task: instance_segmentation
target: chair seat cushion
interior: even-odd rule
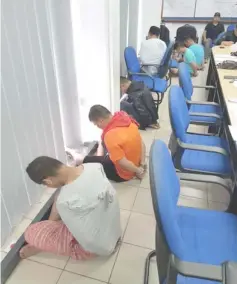
[[[213,146],[220,147],[228,151],[229,151],[228,142],[224,139],[220,137],[214,136],[203,135],[191,134],[186,134],[186,142],[192,144],[202,145],[209,146]]]
[[[211,113],[216,114],[221,116],[221,109],[219,105],[213,105],[191,104],[189,110],[189,112],[204,113]],[[217,123],[219,120],[217,118],[211,117],[205,117],[195,116],[191,115],[190,117],[191,121],[204,122]]]
[[[175,283],[180,284],[221,284],[220,282],[208,280],[195,278],[187,277],[180,275],[177,276],[177,282]]]
[[[153,81],[150,77],[140,76],[139,80],[143,81],[146,86],[153,91],[160,93],[164,93],[166,90],[168,86],[168,82],[164,79],[158,78],[159,77],[154,77],[154,81],[155,83],[153,88]]]
[[[207,210],[177,206],[177,220],[185,246],[184,249],[184,261],[188,261],[219,265],[226,261],[237,261],[237,217],[236,215],[224,212]]]
[[[175,60],[173,59],[171,59],[170,62],[169,67],[172,68],[178,68],[179,63]]]
[[[206,152],[202,151],[190,150],[184,150],[183,154],[181,158],[181,165],[184,169],[193,170],[199,172],[206,172],[221,175],[230,175],[231,173],[231,167],[229,157],[218,153]]]

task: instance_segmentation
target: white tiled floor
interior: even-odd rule
[[[7,284],[70,284],[97,284],[101,283],[120,284],[132,284],[130,283],[142,284],[143,280],[144,265],[146,256],[155,247],[155,223],[149,186],[149,179],[148,175],[141,181],[135,180],[122,184],[115,184],[119,197],[121,212],[121,223],[123,231],[122,245],[116,253],[108,258],[101,257],[86,262],[74,261],[66,257],[60,257],[44,253],[40,254],[20,263],[10,277]],[[196,184],[185,182],[182,187],[179,204],[184,206],[224,210],[228,201],[228,196],[223,189],[217,189],[215,186],[215,194],[213,194],[213,187],[205,184]],[[161,129],[157,130],[140,131],[147,146],[147,155],[149,155],[149,149],[154,139],[161,139],[167,143],[168,142],[171,131],[168,115],[168,101],[166,95],[162,104],[159,110]],[[23,221],[20,227],[13,233],[13,238],[19,237],[34,216],[47,196],[43,196],[41,201],[42,203],[36,205]],[[158,284],[158,279],[155,260],[151,263],[150,284]],[[196,85],[205,82],[205,72],[200,72],[200,77],[194,79]],[[194,97],[197,99],[204,99],[203,90],[197,89]],[[203,132],[206,130],[200,127],[192,130]],[[172,84],[177,84],[178,80],[175,77]]]

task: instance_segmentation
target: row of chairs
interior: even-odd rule
[[[215,134],[194,134],[187,131],[190,122],[199,122],[212,123],[217,123],[218,127],[223,119],[220,105],[213,102],[199,102],[194,104],[198,109],[198,113],[193,114],[191,98],[192,94],[191,79],[185,64],[180,63],[179,68],[179,74],[180,86],[171,86],[169,93],[169,109],[173,138],[176,143],[176,149],[170,152],[164,142],[157,140],[152,144],[150,155],[150,185],[154,211],[156,219],[156,250],[150,253],[147,258],[145,270],[144,283],[148,283],[149,271],[149,264],[152,257],[156,256],[160,283],[173,284],[209,284],[226,283],[231,284],[236,283],[237,271],[237,215],[230,212],[225,212],[177,206],[180,191],[180,180],[188,180],[222,185],[229,193],[231,199],[235,185],[231,181],[233,177],[233,166],[231,162],[228,144],[224,138],[219,136],[220,131]],[[218,117],[208,115],[218,113]],[[205,111],[201,114],[202,107]]]

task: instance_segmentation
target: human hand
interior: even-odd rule
[[[141,178],[142,180],[146,172],[144,168],[143,167],[139,167],[137,170],[136,175],[137,178],[141,180]]]

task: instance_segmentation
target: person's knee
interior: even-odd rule
[[[39,224],[35,223],[30,225],[29,226],[25,231],[24,236],[25,240],[28,244],[32,244],[34,241],[37,230],[36,230],[38,225]]]

